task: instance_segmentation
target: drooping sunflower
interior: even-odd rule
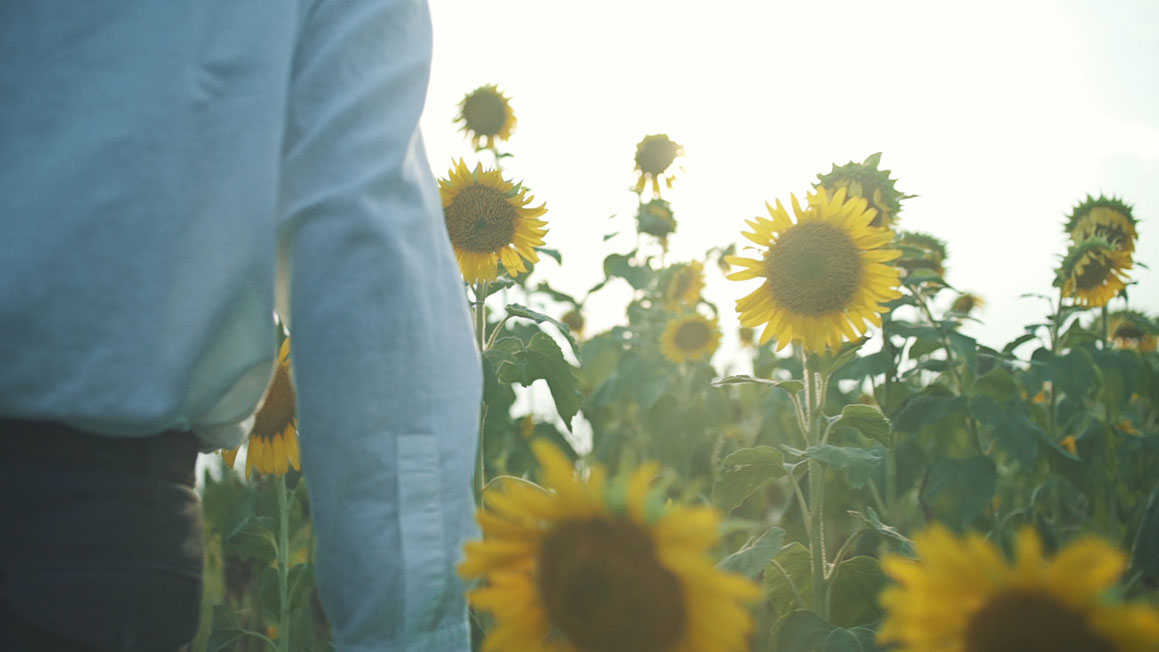
[[[255,423],[248,439],[245,473],[248,478],[254,469],[264,475],[284,475],[291,466],[296,470],[300,470],[300,453],[298,441],[295,392],[291,378],[290,339],[286,338],[282,343],[273,379],[262,404],[255,417]],[[239,449],[235,448],[222,453],[228,467],[233,467]]]
[[[664,240],[676,230],[676,221],[670,203],[662,199],[656,198],[647,203],[641,204],[637,216],[637,227],[640,232],[652,235]]]
[[[675,177],[668,171],[677,157],[683,155],[683,147],[670,139],[667,134],[647,135],[637,146],[635,157],[636,169],[640,172],[636,188],[636,193],[642,193],[650,180],[654,197],[659,197],[661,191],[660,180],[664,179],[666,187],[671,188]]]
[[[1074,299],[1078,305],[1086,307],[1103,307],[1123,290],[1128,279],[1126,273],[1133,265],[1130,252],[1118,249],[1101,236],[1093,236],[1071,246],[1061,265],[1054,285],[1061,286],[1063,295]]]
[[[728,255],[727,262],[745,268],[728,276],[732,281],[765,277],[764,284],[736,303],[742,327],[764,325],[760,345],[776,337],[778,351],[798,339],[809,352],[820,352],[827,346],[836,349],[844,338],[852,340],[864,333],[870,324],[881,326],[882,302],[899,297],[900,270],[885,263],[898,258],[900,251],[882,248],[893,240],[893,231],[869,226],[875,214],[863,198],[847,198],[844,188],[831,195],[823,185],[804,207],[792,196],[795,222],[778,199],[775,209],[766,203],[772,219],[757,217],[747,222],[753,230],[742,235],[765,249],[760,260]]]
[[[963,292],[956,297],[951,305],[951,311],[963,315],[968,315],[974,311],[985,307],[986,301],[980,296],[971,292]]]
[[[901,200],[912,197],[896,190],[896,179],[890,179],[890,170],[879,170],[881,152],[869,156],[861,163],[850,162],[839,167],[834,163],[829,173],[817,175],[819,180],[814,186],[825,186],[831,193],[844,188],[851,197],[860,197],[865,199],[877,212],[870,226],[892,228],[901,209]]]
[[[900,234],[897,244],[902,253],[895,265],[911,273],[920,269],[928,270],[940,277],[945,275],[945,262],[947,258],[945,243],[935,236],[919,232],[905,231]]]
[[[710,357],[718,347],[721,336],[715,320],[710,320],[698,314],[689,314],[669,321],[661,337],[661,347],[665,357],[674,362],[679,363],[687,361],[692,362]]]
[[[1135,243],[1138,237],[1136,228],[1137,220],[1133,217],[1132,207],[1118,198],[1100,195],[1096,198],[1089,195],[1068,214],[1066,228],[1074,243],[1079,243],[1093,236],[1101,236],[1119,250],[1132,254],[1135,249]]]
[[[664,307],[671,311],[677,311],[685,306],[689,307],[695,306],[700,299],[701,293],[705,285],[703,274],[703,265],[698,261],[693,261],[686,263],[676,264],[670,267],[662,277],[663,287],[662,299]]]
[[[1155,351],[1159,334],[1159,324],[1139,312],[1131,310],[1115,311],[1109,315],[1108,334],[1117,347],[1131,349],[1142,352]]]
[[[509,99],[494,84],[482,86],[467,94],[459,105],[460,113],[455,122],[462,122],[461,131],[470,134],[472,145],[477,149],[492,147],[499,141],[505,141],[509,139],[517,121],[510,105]]]
[[[879,594],[887,616],[878,634],[879,642],[896,642],[895,652],[1028,652],[1073,650],[1087,652],[1153,652],[1159,645],[1159,611],[1144,605],[1118,602],[1109,591],[1126,567],[1125,555],[1108,544],[1092,538],[1075,541],[1061,549],[1051,561],[1044,557],[1041,542],[1032,529],[1025,530],[1018,535],[1014,564],[1004,560],[995,546],[977,533],[959,539],[940,525],[915,536],[915,546],[921,561],[892,555],[883,560],[884,571],[897,583]]]
[[[640,467],[629,478],[624,492],[610,491],[604,470],[596,466],[586,478],[578,478],[569,460],[545,440],[535,440],[531,447],[541,466],[540,480],[549,490],[509,477],[485,492],[483,508],[475,514],[485,538],[467,543],[459,573],[466,578],[486,581],[467,595],[473,607],[493,614],[496,622],[483,644],[484,652],[639,652],[730,652],[746,649],[751,617],[741,603],[759,598],[759,588],[747,579],[716,570],[707,552],[718,541],[717,516],[712,509],[665,505],[648,497],[650,482],[658,470],[653,464]]]
[[[536,219],[546,213],[546,206],[528,207],[534,198],[519,184],[514,184],[504,179],[499,170],[483,171],[481,163],[472,171],[461,159],[452,165],[447,179],[440,179],[439,184],[448,232],[463,276],[468,283],[494,280],[498,274],[497,264],[501,261],[507,273],[515,276],[528,270],[524,261],[539,262],[535,247],[544,244],[543,238],[547,231],[546,222]]]

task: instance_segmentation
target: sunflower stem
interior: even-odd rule
[[[487,409],[485,400],[481,400],[478,423],[478,430],[475,472],[473,482],[473,489],[476,505],[481,507],[483,498],[483,489],[485,485],[484,428]],[[475,330],[480,355],[484,354],[488,345],[486,334],[486,310],[485,303],[487,283],[484,279],[476,282],[474,289],[475,297]]]
[[[288,526],[289,514],[285,474],[277,474],[276,479],[279,513],[279,526],[277,556],[279,595],[279,629],[277,643],[277,649],[281,652],[289,652],[290,629],[289,614],[290,608],[288,596]]]
[[[826,557],[824,541],[823,506],[823,466],[814,458],[810,457],[808,461],[809,491],[809,526],[808,531],[810,542],[811,565],[813,584],[813,609],[827,620],[826,578]],[[811,447],[820,443],[823,402],[827,380],[821,372],[813,372],[809,366],[808,354],[802,346],[802,361],[805,380],[806,396],[806,417],[808,421],[808,429],[805,434],[807,445]]]
[[[1105,303],[1101,308],[1101,347],[1104,351],[1108,349],[1109,329],[1109,323],[1108,310]]]

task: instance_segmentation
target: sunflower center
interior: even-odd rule
[[[1075,285],[1078,290],[1090,290],[1101,286],[1106,280],[1110,267],[1106,258],[1101,256],[1096,256],[1090,258],[1082,273],[1077,276],[1075,280]]]
[[[636,155],[636,162],[641,171],[654,175],[658,175],[664,172],[674,161],[678,152],[678,144],[667,139],[654,139],[644,142],[639,148]]]
[[[817,222],[806,222],[787,229],[769,249],[765,262],[768,281],[776,301],[794,313],[815,316],[845,309],[861,282],[862,270],[860,250],[850,236],[843,230],[830,224]]]
[[[458,248],[479,253],[492,253],[512,242],[518,216],[515,208],[499,190],[484,185],[471,185],[462,189],[451,204],[444,209],[449,238]]]
[[[687,351],[692,351],[697,350],[707,345],[711,338],[712,332],[708,325],[699,321],[690,321],[679,326],[674,337],[676,346],[682,350]]]
[[[272,439],[281,433],[292,424],[295,417],[295,397],[288,365],[278,363],[273,382],[262,406],[256,415],[252,435],[268,440]]]
[[[629,521],[594,518],[562,522],[547,535],[540,549],[538,588],[552,623],[580,648],[605,652],[664,652],[672,649],[683,636],[687,620],[682,586],[676,577],[658,562],[654,543],[648,533]]]
[[[467,127],[477,134],[487,136],[493,136],[499,133],[507,119],[507,108],[502,98],[490,93],[483,92],[474,94],[466,98],[463,108],[463,114]]]
[[[965,634],[965,652],[1055,652],[1059,650],[1082,650],[1086,652],[1114,652],[1114,645],[1101,635],[1091,630],[1082,615],[1048,595],[1034,592],[1014,590],[1000,594],[986,604],[969,619]]]

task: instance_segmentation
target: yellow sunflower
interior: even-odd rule
[[[484,506],[476,515],[485,538],[467,543],[459,574],[487,581],[467,595],[472,607],[492,613],[496,622],[483,644],[483,652],[641,652],[728,652],[746,650],[751,618],[742,603],[759,598],[760,589],[745,578],[718,571],[707,552],[718,542],[717,515],[709,508],[664,506],[648,499],[649,485],[658,468],[648,464],[632,473],[624,493],[608,491],[604,469],[595,467],[587,478],[578,478],[568,458],[542,439],[531,444],[541,467],[541,480],[551,491],[508,476],[485,493]],[[609,499],[626,493],[626,501]]]
[[[468,283],[494,280],[498,274],[497,264],[501,261],[506,271],[513,276],[528,271],[524,261],[539,262],[535,247],[544,245],[543,236],[547,233],[546,222],[536,219],[546,213],[546,206],[533,207],[527,206],[533,199],[520,184],[513,184],[503,178],[500,170],[484,171],[479,163],[472,172],[461,158],[450,170],[447,179],[440,179],[439,184],[448,232],[463,276]]]
[[[1125,272],[1133,266],[1130,253],[1117,248],[1102,237],[1096,236],[1087,239],[1071,247],[1061,265],[1056,285],[1061,285],[1063,295],[1074,299],[1077,304],[1084,307],[1103,307],[1123,290],[1128,279]]]
[[[727,262],[745,268],[728,276],[732,281],[765,277],[763,285],[736,303],[742,326],[754,327],[765,323],[760,345],[776,336],[778,352],[792,340],[799,340],[809,352],[838,347],[843,337],[852,340],[864,333],[870,324],[880,326],[885,308],[879,303],[899,297],[900,271],[886,263],[900,256],[900,251],[882,248],[893,240],[893,231],[868,225],[876,214],[861,197],[847,199],[844,188],[831,195],[822,185],[803,209],[795,196],[791,197],[795,223],[779,200],[775,208],[766,204],[772,219],[759,217],[747,222],[753,230],[742,235],[765,249],[760,260],[728,255]]]
[[[1136,226],[1137,222],[1132,213],[1132,207],[1118,198],[1101,196],[1095,198],[1088,195],[1085,200],[1078,204],[1067,218],[1067,230],[1075,244],[1094,236],[1101,236],[1121,251],[1131,254],[1135,251],[1135,243],[1138,237]]]
[[[710,320],[698,314],[691,314],[669,320],[661,337],[661,346],[665,357],[674,362],[679,363],[687,361],[692,362],[710,357],[717,349],[721,336],[715,320]]]
[[[886,572],[897,583],[881,592],[880,601],[887,613],[878,635],[880,642],[895,642],[894,652],[1027,652],[1072,650],[1086,652],[1154,652],[1159,644],[1159,610],[1140,604],[1124,604],[1114,599],[1110,590],[1126,567],[1125,555],[1108,544],[1090,537],[1065,546],[1050,562],[1044,558],[1041,542],[1030,528],[1018,535],[1016,562],[1006,562],[994,545],[978,534],[959,539],[939,525],[914,538],[920,561],[892,555],[882,562]]]
[[[517,121],[507,97],[494,85],[484,85],[466,95],[459,105],[460,113],[455,122],[462,122],[461,132],[470,133],[472,145],[477,149],[495,146],[496,141],[505,141],[509,139]]]
[[[286,338],[282,343],[273,380],[262,404],[256,415],[254,425],[248,440],[245,470],[247,478],[254,469],[264,475],[284,475],[291,466],[296,470],[300,470],[300,456],[297,429],[295,393],[291,378],[290,339]],[[233,467],[239,448],[223,452],[223,458],[229,467]]]
[[[1109,315],[1108,333],[1117,347],[1131,349],[1141,352],[1155,351],[1157,342],[1156,336],[1159,332],[1159,325],[1140,313],[1132,310],[1115,311]]]
[[[870,225],[875,227],[892,228],[901,209],[901,200],[912,197],[895,189],[896,179],[890,179],[890,170],[879,170],[881,152],[870,155],[861,163],[850,162],[840,167],[833,164],[832,169],[829,173],[817,175],[819,180],[814,186],[825,186],[831,193],[844,188],[850,197],[860,197],[866,199],[870,206],[877,211]]]
[[[665,134],[647,135],[637,146],[635,157],[636,168],[639,172],[639,178],[635,189],[636,193],[642,193],[650,180],[654,197],[659,197],[661,191],[660,180],[664,179],[666,187],[671,188],[675,177],[667,172],[677,157],[683,155],[683,147],[673,141]]]
[[[683,306],[695,306],[700,299],[701,293],[705,285],[703,275],[703,266],[699,261],[673,265],[668,271],[663,290],[663,303],[666,310],[677,311]]]

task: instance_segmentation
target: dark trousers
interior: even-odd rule
[[[129,651],[176,652],[191,642],[196,632],[201,597],[204,556],[201,505],[194,488],[195,437],[187,432],[168,432],[146,438],[113,438],[81,432],[63,425],[0,419],[0,650],[16,652],[49,650],[99,652]]]

